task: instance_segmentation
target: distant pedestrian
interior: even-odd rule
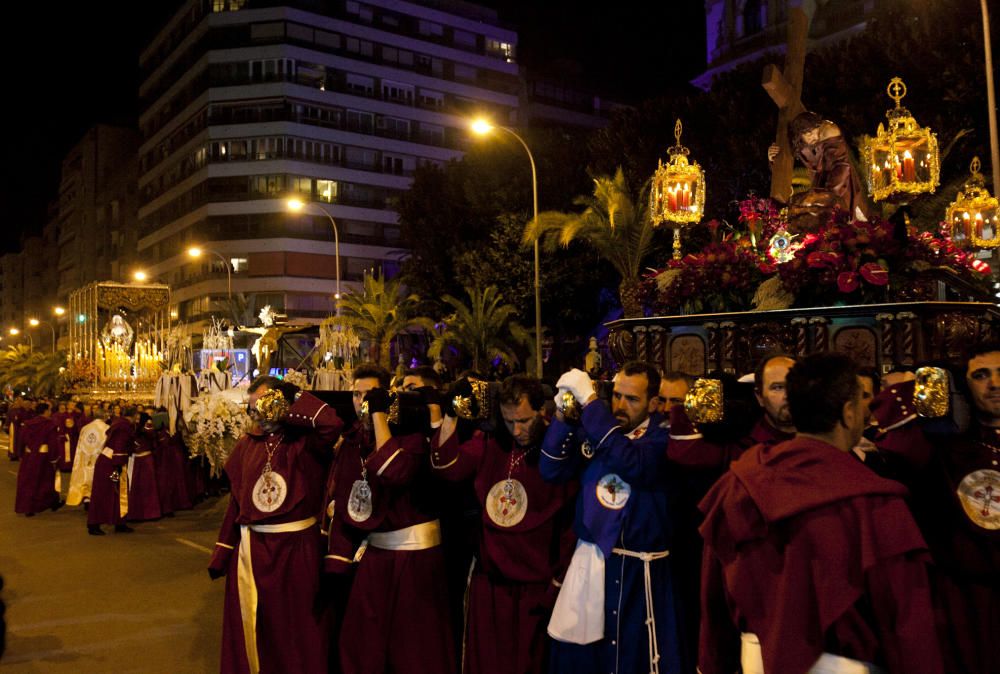
[[[56,463],[59,457],[57,453],[61,446],[61,436],[52,417],[51,410],[47,404],[41,402],[36,409],[37,416],[24,423],[21,429],[23,448],[23,457],[18,473],[15,512],[29,517],[48,508],[55,510],[60,507],[59,494],[55,489]]]

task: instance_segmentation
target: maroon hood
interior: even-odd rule
[[[906,495],[907,491],[900,483],[880,477],[848,454],[822,441],[800,437],[773,446],[759,445],[748,450],[731,468],[735,475],[742,483],[768,522],[778,521],[817,507],[853,497],[867,495]],[[831,480],[829,476],[835,470],[839,479]]]

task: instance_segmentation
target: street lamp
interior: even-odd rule
[[[232,299],[231,274],[231,266],[230,261],[225,258],[222,254],[214,250],[195,246],[194,246],[187,249],[187,254],[193,258],[200,258],[203,253],[210,253],[215,255],[224,263],[227,273],[227,296],[231,305]]]
[[[32,327],[36,327],[40,325],[40,324],[44,324],[50,327],[52,342],[52,353],[55,353],[56,349],[56,343],[54,326],[50,322],[42,320],[35,318],[29,318],[29,325]]]
[[[991,148],[991,166],[993,177],[993,196],[1000,195],[1000,142],[998,138],[996,105],[991,44],[991,35],[987,0],[980,0],[983,23],[985,59],[986,76]]]
[[[289,198],[286,203],[289,210],[293,212],[304,212],[309,206],[314,206],[324,215],[329,219],[333,230],[335,241],[335,252],[336,286],[335,296],[336,302],[336,316],[340,315],[341,286],[339,238],[337,225],[331,213],[324,207],[316,202],[305,202],[296,198]]]
[[[482,136],[489,134],[495,129],[499,129],[508,133],[518,141],[527,153],[531,167],[533,196],[533,222],[537,227],[538,211],[538,197],[536,165],[530,149],[524,139],[511,128],[504,126],[495,126],[484,119],[477,119],[470,123],[471,130],[476,134]],[[534,241],[534,284],[535,306],[535,340],[536,362],[536,375],[541,379],[542,373],[542,326],[541,321],[539,240],[537,236]]]
[[[16,336],[22,332],[14,326],[9,329],[9,334],[12,336]],[[29,354],[33,352],[33,341],[31,337],[30,333],[25,333],[25,336],[27,336],[29,341]]]

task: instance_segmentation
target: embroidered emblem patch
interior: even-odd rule
[[[350,518],[357,522],[363,522],[371,516],[373,511],[373,504],[371,488],[367,480],[362,479],[354,481],[348,500],[347,512]]]
[[[602,477],[598,482],[596,488],[596,496],[599,502],[603,507],[614,510],[619,510],[625,506],[630,496],[631,488],[629,484],[622,479],[617,474],[611,473]]]
[[[978,526],[988,530],[1000,530],[1000,471],[987,469],[971,472],[960,482],[957,492],[958,497],[967,516]]]
[[[521,482],[515,479],[510,479],[496,482],[489,491],[486,498],[486,510],[490,520],[499,526],[506,527],[514,526],[522,521],[527,511],[527,493]]]
[[[252,499],[255,507],[262,512],[268,513],[273,512],[281,506],[287,496],[287,486],[282,476],[275,472],[269,471],[258,478],[252,493]]]

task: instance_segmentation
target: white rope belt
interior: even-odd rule
[[[621,556],[637,558],[643,562],[646,615],[646,623],[648,634],[648,639],[650,670],[650,674],[659,674],[659,661],[660,657],[657,640],[650,568],[650,562],[668,557],[670,551],[648,552],[637,552],[615,547],[612,552]]]

